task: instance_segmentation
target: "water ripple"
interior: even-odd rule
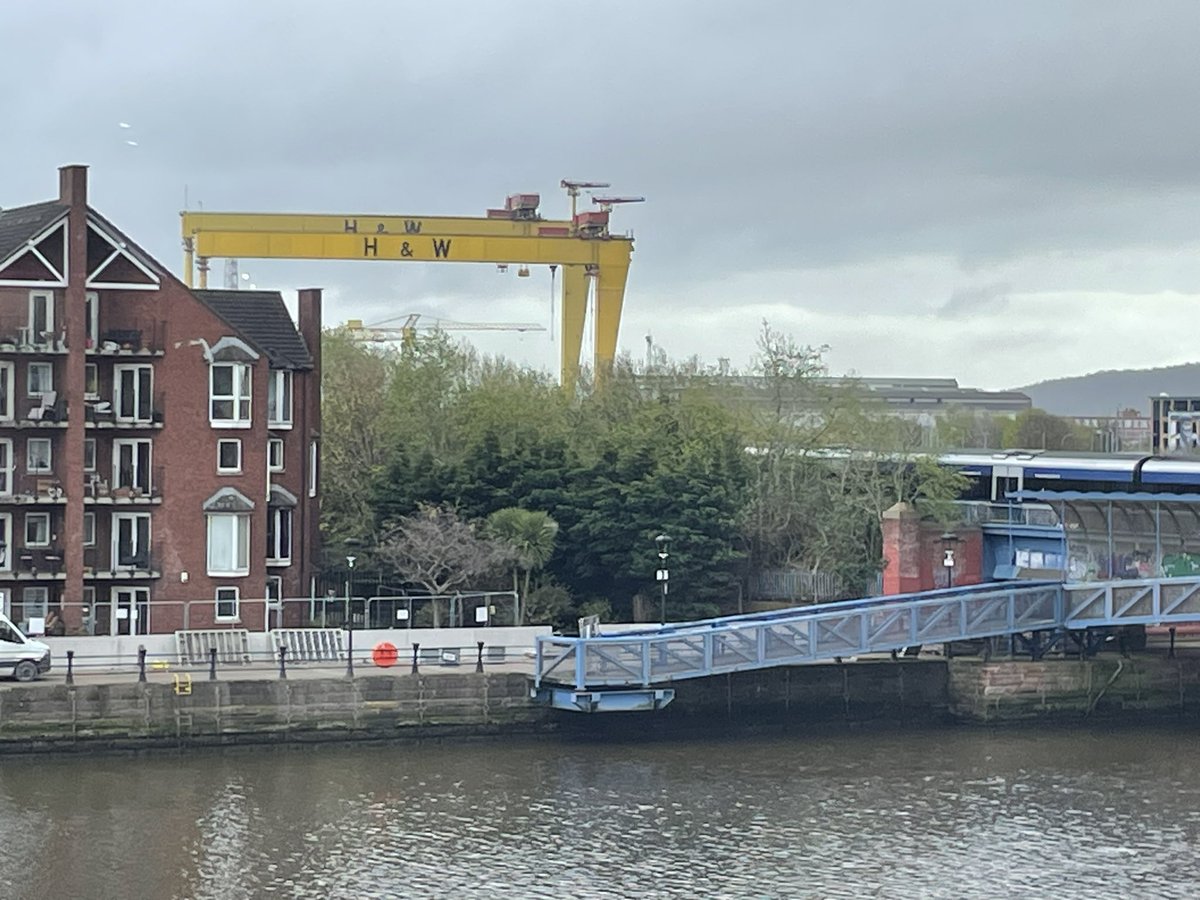
[[[1192,850],[1200,830],[1200,786],[1191,778],[1195,741],[1191,732],[1015,734],[947,731],[679,744],[495,744],[281,751],[124,759],[7,760],[0,771],[0,896],[17,897],[336,898],[429,896],[731,898],[916,896],[934,898],[994,897],[1000,895],[1187,897],[1200,875]]]

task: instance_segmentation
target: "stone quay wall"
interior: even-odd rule
[[[524,672],[401,674],[283,679],[194,680],[190,693],[177,693],[171,681],[9,685],[0,691],[0,753],[198,747],[249,744],[310,744],[328,741],[462,739],[555,733],[562,738],[627,739],[872,725],[914,727],[962,723],[1014,723],[1040,720],[1065,725],[1096,719],[1115,721],[1169,720],[1200,716],[1200,659],[1107,656],[1083,661],[878,660],[790,667],[724,675],[675,683],[676,699],[661,712],[586,713],[552,710],[530,704],[530,677]]]

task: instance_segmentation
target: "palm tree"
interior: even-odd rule
[[[524,605],[521,599],[528,596],[531,575],[534,570],[542,568],[552,556],[559,525],[546,512],[526,510],[518,507],[507,507],[494,512],[487,519],[486,531],[490,537],[507,545],[511,549],[513,589],[517,597],[513,624],[522,625],[524,617]],[[523,572],[523,590],[519,590],[520,576]]]

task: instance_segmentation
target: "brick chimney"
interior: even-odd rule
[[[320,448],[321,422],[321,388],[322,356],[321,351],[322,289],[311,288],[298,291],[298,329],[313,359],[313,371],[303,378],[303,390],[294,392],[294,400],[302,404],[303,418],[299,432],[303,436],[302,457],[306,480],[319,479],[320,465],[315,472],[309,472],[311,445]],[[301,535],[301,550],[300,569],[303,580],[308,583],[317,572],[320,557],[321,539],[319,524],[319,493],[315,498],[305,497],[298,511],[299,521],[295,523],[295,533]]]
[[[314,361],[314,379],[319,384],[321,368],[322,290],[319,288],[309,288],[298,291],[298,328]]]
[[[87,177],[88,167],[84,165],[68,165],[60,167],[60,189],[59,202],[69,206],[87,207]]]

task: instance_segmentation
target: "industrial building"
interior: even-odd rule
[[[300,291],[297,326],[276,292],[192,291],[87,202],[87,167],[60,168],[59,196],[49,201],[0,211],[0,592],[6,614],[34,633],[57,614],[68,633],[117,634],[159,633],[226,623],[259,630],[281,597],[308,596],[318,548],[321,296],[318,290]]]
[[[1152,438],[1152,449],[1160,454],[1200,454],[1200,396],[1174,396],[1161,394],[1150,398]]]

